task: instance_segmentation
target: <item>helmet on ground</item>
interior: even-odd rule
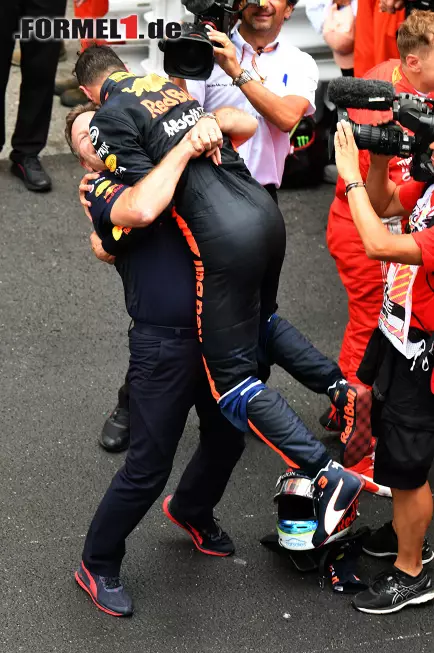
[[[276,485],[276,493],[274,499],[278,509],[277,530],[280,546],[293,551],[305,551],[314,549],[312,538],[317,528],[318,524],[315,513],[312,480],[300,471],[286,471],[279,478]],[[356,501],[345,514],[327,543],[330,543],[348,534],[358,514],[358,501]]]

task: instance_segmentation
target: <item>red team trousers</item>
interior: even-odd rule
[[[349,319],[345,330],[338,362],[345,378],[351,383],[360,383],[357,377],[357,372],[371,334],[377,325],[383,298],[383,276],[380,262],[368,259],[362,243],[349,212],[348,205],[335,198],[330,210],[327,231],[327,243],[329,250],[335,261],[340,278],[347,292]]]

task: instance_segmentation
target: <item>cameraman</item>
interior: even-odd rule
[[[351,214],[368,257],[375,260],[391,262],[387,280],[378,328],[374,332],[367,348],[360,371],[361,376],[372,385],[375,398],[372,426],[378,440],[373,479],[392,488],[393,504],[393,524],[388,525],[397,535],[398,555],[393,568],[377,577],[370,588],[355,597],[353,604],[359,611],[382,614],[394,612],[410,604],[418,604],[434,599],[434,587],[423,567],[422,553],[425,536],[433,515],[433,500],[427,477],[434,458],[434,359],[433,355],[434,331],[434,182],[427,187],[419,182],[398,185],[389,178],[387,157],[373,156],[365,190],[351,126],[342,120],[335,135],[336,163],[347,190]],[[410,215],[408,232],[404,234],[391,234],[378,216]]]
[[[286,158],[290,150],[289,133],[304,116],[313,114],[315,110],[315,93],[318,82],[318,68],[312,57],[286,42],[280,35],[284,23],[290,17],[298,0],[265,0],[264,6],[248,5],[242,0],[240,7],[242,20],[229,37],[225,34],[211,29],[209,38],[223,47],[214,47],[215,63],[211,77],[205,81],[187,81],[188,90],[208,112],[223,106],[233,106],[249,113],[258,119],[259,125],[255,135],[238,149],[253,177],[266,188],[277,202],[276,190],[281,184]]]
[[[352,220],[343,180],[338,178],[335,198],[330,208],[327,231],[327,243],[330,253],[335,260],[339,275],[347,293],[349,317],[340,352],[339,365],[345,377],[352,383],[358,382],[357,371],[370,336],[376,326],[382,302],[383,284],[387,270],[386,264],[376,260],[370,260],[366,255],[364,247]],[[397,92],[434,96],[434,75],[433,71],[434,47],[426,44],[431,41],[434,30],[434,12],[414,11],[402,24],[399,30],[397,42],[401,60],[390,60],[379,65],[364,76],[368,79],[377,79],[392,82]],[[395,183],[402,184],[410,181],[409,167],[411,160],[394,157],[390,163],[390,176]],[[358,123],[371,124],[391,119],[391,112],[376,112],[365,110],[349,110],[350,118]],[[336,422],[334,407],[320,419],[323,426],[333,431],[340,431],[340,424]],[[394,216],[383,220],[392,233],[402,233],[402,217]],[[356,471],[372,478],[373,470],[372,457],[367,457],[358,467]],[[369,154],[363,150],[359,155],[361,174],[365,181],[369,166]],[[384,494],[375,483],[367,484],[366,489],[376,494]]]

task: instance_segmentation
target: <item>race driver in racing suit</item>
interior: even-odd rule
[[[383,290],[388,264],[368,258],[351,216],[343,180],[339,176],[336,191],[336,195],[329,212],[327,235],[328,248],[336,263],[337,269],[348,296],[349,320],[345,331],[338,363],[345,377],[351,383],[360,383],[357,372],[371,334],[376,327],[383,298]],[[392,82],[397,93],[426,94],[433,98],[434,80],[430,62],[423,56],[424,37],[434,29],[434,13],[414,11],[401,26],[398,35],[398,46],[402,60],[393,59],[376,66],[365,75],[365,79],[376,79]],[[373,481],[373,446],[366,456],[353,470],[372,480],[366,483],[365,489],[375,494],[390,496],[390,490]],[[405,184],[411,180],[409,169],[411,160],[394,157],[389,164],[390,177],[396,184]],[[391,119],[391,112],[383,112],[349,109],[350,118],[359,124],[377,124]],[[319,420],[327,429],[340,432],[341,428],[335,407],[331,407]],[[402,234],[402,217],[383,219],[392,234]],[[359,151],[361,178],[366,179],[370,161],[368,151]]]
[[[267,334],[279,319],[274,313],[280,272],[285,250],[285,229],[282,215],[269,195],[252,177],[225,136],[221,152],[221,164],[217,165],[203,157],[190,161],[181,176],[173,196],[176,207],[173,213],[193,253],[196,273],[197,317],[198,335],[212,392],[224,415],[240,430],[252,429],[291,465],[293,461],[314,479],[318,524],[313,540],[314,547],[324,545],[363,487],[364,481],[332,461],[326,449],[306,428],[276,391],[271,390],[257,378],[257,337],[267,338]],[[124,65],[109,48],[97,47],[86,50],[78,59],[75,70],[80,85],[90,99],[103,105],[90,123],[90,138],[98,154],[109,170],[131,185],[150,173],[171,149],[178,145],[188,131],[203,116],[203,110],[193,98],[166,79],[153,74],[141,79],[126,71]],[[146,215],[147,219],[117,216],[117,225],[127,227],[148,226],[172,200],[161,196],[162,207]],[[359,459],[366,446],[368,429],[356,428],[348,439],[347,447]],[[218,144],[221,136],[217,121],[210,131]]]

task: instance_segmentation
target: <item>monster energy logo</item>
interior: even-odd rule
[[[297,147],[301,147],[306,146],[309,142],[309,136],[305,135],[301,135],[303,136],[296,136],[297,146]]]

